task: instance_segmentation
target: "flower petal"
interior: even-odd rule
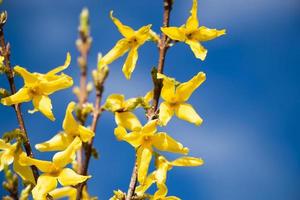
[[[78,129],[80,137],[83,142],[87,142],[91,140],[95,135],[95,133],[90,129],[81,125],[79,125],[79,129]]]
[[[144,184],[148,171],[149,166],[152,156],[152,150],[150,146],[141,146],[137,151],[137,157],[138,175],[138,180],[141,185]]]
[[[181,103],[176,106],[175,111],[176,116],[181,119],[187,121],[191,123],[193,123],[198,126],[203,122],[202,118],[199,116],[191,105],[186,103]]]
[[[33,175],[32,170],[30,167],[26,166],[21,166],[19,162],[18,163],[18,159],[17,158],[13,164],[13,168],[14,170],[23,180],[28,181],[34,184],[35,184],[35,180]]]
[[[162,197],[165,197],[167,195],[168,191],[168,190],[167,186],[163,183],[158,183],[157,185],[158,189],[155,193],[153,198],[158,200],[159,199],[165,199]]]
[[[128,134],[127,135],[126,129],[120,126],[119,125],[116,129],[115,127],[114,133],[118,140],[122,140],[127,142],[132,145],[132,146],[136,148],[140,146],[142,142],[142,138],[140,133],[138,132],[132,132]]]
[[[60,151],[64,150],[70,145],[73,140],[73,138],[72,136],[65,133],[59,133],[57,134],[49,140],[45,142],[38,144],[35,145],[35,148],[40,151],[42,152],[53,151]]]
[[[55,167],[52,162],[48,161],[40,160],[32,158],[28,156],[27,157],[25,153],[23,153],[19,155],[19,159],[18,160],[20,165],[23,166],[30,166],[34,165],[41,171],[46,173],[48,172],[52,172],[52,171]]]
[[[120,109],[121,109],[123,104],[125,100],[125,99],[124,95],[118,94],[113,94],[109,96],[108,96],[105,103],[104,107],[110,110],[110,111],[115,112]]]
[[[76,188],[67,186],[65,187],[57,188],[54,190],[52,190],[49,194],[52,198],[56,199],[60,199],[64,197],[68,197],[69,200],[76,200],[77,191]]]
[[[152,138],[152,145],[156,148],[161,151],[166,151],[175,153],[186,154],[189,152],[189,149],[183,146],[182,144],[171,137],[166,133],[162,132],[155,134]]]
[[[157,132],[157,128],[158,120],[154,119],[156,120],[151,120],[147,122],[144,126],[141,131],[143,134],[144,135],[152,135]]]
[[[44,115],[52,121],[56,120],[52,112],[52,107],[51,100],[48,96],[42,95],[40,96],[34,96],[33,99],[33,104],[34,108],[38,110]]]
[[[173,40],[180,41],[185,41],[186,38],[185,33],[183,29],[179,27],[163,27],[162,26],[161,31]]]
[[[38,77],[34,74],[30,72],[29,72],[24,68],[19,66],[15,66],[14,69],[14,71],[21,75],[24,80],[25,85],[29,85],[35,83],[38,79]]]
[[[114,23],[117,27],[119,31],[123,36],[127,38],[133,36],[135,33],[135,31],[130,27],[122,24],[119,19],[118,19],[114,17],[113,16],[113,11],[110,12],[110,17]]]
[[[195,56],[197,58],[201,59],[202,61],[205,60],[207,53],[207,51],[198,41],[194,40],[186,40],[186,43],[189,45]]]
[[[53,190],[57,187],[57,181],[56,177],[54,177],[48,174],[41,174],[38,179],[37,184],[33,189],[32,191],[33,199],[38,200],[46,200],[46,197],[49,192]]]
[[[175,160],[169,163],[173,166],[184,166],[186,167],[199,166],[204,164],[204,161],[202,159],[191,157],[182,157],[180,158]]]
[[[102,57],[99,63],[99,66],[102,67],[102,66],[111,64],[114,61],[125,54],[129,49],[129,47],[127,39],[120,39],[116,44],[104,57]]]
[[[11,148],[11,144],[7,143],[2,139],[0,139],[0,149],[3,150],[10,149]]]
[[[63,122],[63,128],[67,134],[72,135],[76,134],[76,133],[78,130],[79,125],[77,121],[75,119],[72,113],[75,107],[75,102],[70,102],[67,107],[65,115]]]
[[[138,196],[142,196],[151,186],[155,181],[154,177],[154,173],[150,173],[152,174],[148,175],[144,182],[144,184],[140,185],[137,187],[136,186],[135,192],[136,192]]]
[[[135,68],[138,57],[138,50],[137,52],[138,47],[139,46],[132,48],[129,53],[123,66],[122,70],[127,80],[128,78],[128,81],[131,77],[131,75]]]
[[[116,112],[115,115],[115,120],[117,125],[120,126],[124,127],[125,129],[133,131],[138,130],[140,130],[142,126],[140,122],[134,113],[130,112]]]
[[[169,122],[171,118],[174,114],[174,110],[171,105],[167,102],[163,102],[160,104],[159,111],[159,119],[163,126],[166,126],[168,122]]]
[[[191,14],[189,18],[187,19],[186,24],[187,25],[185,25],[187,29],[194,29],[198,28],[199,24],[197,16],[198,3],[197,1],[199,0],[193,0],[193,5],[191,11],[190,9],[190,14]]]
[[[53,157],[53,163],[57,166],[61,168],[65,167],[65,166],[73,161],[76,151],[81,147],[82,143],[78,136],[76,137],[70,145],[63,151],[56,153]]]
[[[64,65],[56,67],[56,68],[50,71],[46,74],[46,76],[49,75],[53,75],[57,74],[57,73],[62,71],[66,69],[67,69],[71,62],[71,56],[69,52],[68,51]]]
[[[175,79],[168,77],[162,74],[158,73],[157,76],[158,79],[163,79],[163,86],[161,91],[161,95],[164,100],[171,103],[175,103],[177,100],[176,101],[175,90]]]
[[[176,95],[179,100],[179,101],[184,102],[188,100],[193,92],[206,80],[206,76],[205,73],[201,72],[200,72],[190,80],[186,82],[180,84],[176,89]]]
[[[27,102],[31,100],[32,98],[31,96],[28,88],[21,88],[19,91],[12,95],[1,99],[1,103],[4,105],[9,106],[15,104],[21,103],[23,102]]]
[[[41,89],[42,93],[48,95],[60,90],[62,90],[71,87],[73,84],[73,79],[71,77],[64,74],[63,74],[61,75],[60,75],[56,78],[55,79],[50,81],[46,80],[41,81]]]
[[[219,30],[215,29],[211,29],[204,26],[201,26],[198,30],[194,32],[193,37],[193,39],[197,40],[201,42],[203,42],[211,40],[221,36],[227,33],[225,29]]]
[[[76,185],[85,181],[92,176],[85,176],[77,174],[76,172],[69,168],[66,168],[62,170],[59,175],[58,178],[59,183],[64,186]]]

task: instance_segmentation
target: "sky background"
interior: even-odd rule
[[[205,159],[205,166],[194,168],[175,168],[169,173],[168,180],[169,194],[178,196],[185,200],[267,200],[300,200],[300,129],[299,125],[300,103],[300,65],[300,4],[298,0],[213,0],[207,1],[199,0],[199,16],[200,24],[212,28],[227,28],[227,35],[204,44],[208,49],[208,56],[204,62],[195,58],[187,45],[177,44],[169,50],[166,58],[165,73],[184,83],[199,71],[207,73],[207,80],[193,95],[189,101],[205,121],[200,127],[174,118],[164,130],[190,148],[191,155]],[[97,52],[107,53],[121,36],[109,18],[109,11],[114,9],[114,15],[124,23],[135,28],[151,23],[154,31],[158,32],[162,22],[162,1],[109,0],[66,0],[62,1],[40,0],[19,1],[15,0],[5,0],[0,9],[8,11],[8,19],[5,29],[6,38],[11,44],[11,60],[13,65],[17,64],[33,71],[44,73],[55,67],[64,63],[66,52],[70,51],[72,58],[71,66],[64,72],[73,77],[74,81],[78,85],[79,69],[76,62],[78,54],[75,44],[77,37],[78,17],[82,7],[87,7],[90,11],[93,42],[89,60],[89,70],[96,67]],[[127,190],[134,159],[134,151],[126,142],[117,142],[113,134],[114,120],[112,113],[104,113],[100,119],[96,133],[95,144],[100,154],[100,160],[92,160],[89,172],[93,177],[89,182],[90,194],[98,196],[100,200],[109,199],[114,189]],[[104,100],[110,93],[124,93],[127,98],[144,95],[152,86],[150,72],[151,68],[157,65],[158,53],[154,44],[150,42],[140,48],[138,64],[130,82],[126,80],[121,71],[125,56],[110,65],[110,75],[105,85]],[[31,115],[25,111],[32,108],[31,102],[22,105],[26,126],[33,145],[48,139],[61,130],[61,125],[68,102],[75,99],[71,88],[51,95],[56,121],[53,123],[39,113]],[[175,0],[170,25],[179,26],[186,22],[193,0]],[[0,132],[6,132],[18,127],[12,108],[0,106]],[[37,158],[49,158],[52,154],[34,152]],[[1,87],[9,87],[3,75],[0,79]],[[22,87],[22,78],[17,78],[18,87]],[[137,112],[144,123],[143,111]],[[89,100],[94,101],[94,94]]]

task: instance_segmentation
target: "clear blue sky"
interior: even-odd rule
[[[205,121],[200,128],[186,122],[174,119],[165,130],[191,149],[191,155],[202,157],[206,163],[202,168],[176,168],[169,173],[169,194],[178,196],[185,200],[267,200],[300,200],[300,130],[299,126],[300,104],[300,64],[300,44],[299,40],[300,28],[300,6],[298,0],[221,0],[199,1],[199,16],[201,24],[213,28],[226,28],[228,35],[204,44],[209,50],[207,59],[203,62],[194,58],[187,45],[179,44],[172,48],[167,55],[165,72],[171,76],[176,76],[179,81],[186,81],[199,71],[204,71],[207,75],[207,81],[195,92],[190,101]],[[71,66],[66,72],[72,76],[77,84],[79,71],[76,61],[78,54],[74,43],[77,37],[78,16],[82,8],[86,6],[90,9],[93,43],[89,58],[89,67],[94,68],[96,64],[96,56],[98,52],[106,53],[121,36],[109,18],[109,11],[114,9],[114,14],[126,24],[136,28],[152,22],[154,31],[159,31],[162,19],[162,2],[158,0],[150,1],[84,0],[73,1],[29,0],[25,1],[5,0],[0,10],[7,10],[9,14],[5,32],[12,49],[12,64],[17,64],[27,68],[31,71],[45,72],[64,62],[66,52],[70,51],[73,59]],[[127,190],[134,157],[134,152],[128,144],[117,142],[113,134],[114,125],[112,113],[104,113],[100,120],[95,142],[96,146],[100,153],[100,160],[92,160],[90,173],[93,177],[89,183],[91,194],[99,196],[100,200],[108,199],[112,194],[112,190],[117,189]],[[158,54],[154,44],[148,43],[140,49],[140,56],[131,81],[127,81],[120,70],[125,58],[119,60],[111,65],[111,72],[105,87],[105,97],[112,93],[125,93],[127,97],[142,95],[152,87],[149,71],[157,64]],[[30,115],[25,112],[32,107],[31,103],[24,104],[22,108],[25,115],[25,120],[32,143],[42,142],[60,131],[66,105],[75,98],[70,89],[51,95],[57,121],[53,123],[38,113]],[[192,0],[176,0],[172,14],[171,25],[180,25],[184,23],[189,14]],[[13,130],[17,125],[13,111],[8,107],[0,106],[1,132]],[[0,77],[1,87],[8,87],[5,79]],[[51,156],[35,152],[37,157],[46,158]],[[18,86],[22,85],[22,80],[18,79]],[[140,112],[141,119],[144,114]]]

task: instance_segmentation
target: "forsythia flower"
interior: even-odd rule
[[[176,197],[166,197],[168,190],[166,186],[167,172],[173,168],[175,166],[183,166],[187,167],[198,166],[202,165],[204,163],[202,159],[191,157],[182,157],[171,162],[169,161],[164,157],[160,155],[156,160],[155,164],[157,169],[147,177],[144,184],[137,187],[136,191],[138,194],[142,194],[155,182],[156,182],[158,189],[152,198],[153,200],[168,199],[180,199]]]
[[[9,105],[18,104],[18,103],[32,101],[34,109],[31,113],[38,111],[42,112],[46,117],[53,121],[55,120],[54,116],[52,112],[52,107],[51,100],[48,96],[56,91],[64,89],[72,86],[73,82],[72,78],[64,74],[56,75],[61,71],[65,69],[69,66],[71,59],[69,52],[67,58],[64,65],[56,68],[52,70],[45,74],[35,73],[29,73],[26,69],[19,66],[15,66],[14,70],[21,75],[25,83],[23,87],[16,93],[8,97],[1,99],[1,103],[5,105]]]
[[[21,166],[19,162],[19,157],[22,152],[21,148],[18,144],[17,142],[12,145],[10,143],[6,143],[4,140],[0,139],[0,150],[3,150],[1,151],[0,152],[0,171],[2,171],[5,165],[9,165],[13,163],[13,168],[16,173],[24,180],[29,181],[32,183],[35,183],[32,171],[30,168],[30,167],[25,166]]]
[[[197,0],[193,0],[193,5],[191,11],[191,16],[187,19],[186,24],[180,27],[162,27],[161,30],[164,33],[169,37],[174,40],[184,42],[189,45],[191,49],[196,57],[197,58],[199,58],[204,61],[207,54],[207,50],[199,43],[202,42],[208,41],[218,37],[225,34],[225,29],[220,30],[214,29],[210,29],[204,26],[199,27],[199,23],[197,17]]]
[[[188,154],[189,149],[185,147],[180,143],[171,137],[166,134],[168,133],[160,132],[157,133],[156,125],[157,127],[157,120],[151,120],[143,127],[138,130],[132,132],[128,134],[124,127],[118,126],[115,130],[115,134],[118,140],[122,140],[127,142],[137,149],[137,155],[138,177],[138,181],[142,184],[144,181],[148,171],[149,164],[151,160],[153,152],[152,146],[161,151],[166,151],[175,153]]]
[[[94,136],[95,135],[93,131],[79,124],[75,119],[72,114],[73,111],[75,107],[75,102],[70,102],[68,105],[63,123],[63,132],[59,133],[49,140],[43,143],[35,145],[36,149],[40,151],[60,151],[66,149],[74,139],[74,138],[78,136],[81,140],[81,141],[86,142],[90,141]]]
[[[69,200],[76,200],[77,191],[76,188],[68,186],[65,187],[59,188],[57,188],[55,189],[50,192],[49,193],[50,196],[54,199],[60,199],[64,197],[68,197]]]
[[[161,93],[162,97],[165,101],[160,104],[159,111],[159,119],[164,126],[166,125],[174,114],[175,113],[178,118],[182,119],[195,124],[196,125],[200,125],[203,121],[190,104],[185,103],[190,97],[193,92],[205,81],[206,77],[205,73],[200,72],[189,81],[183,83],[179,83],[174,79],[158,73],[157,76],[158,79],[163,79],[163,85]]]
[[[28,157],[23,154],[20,157],[20,164],[25,166],[29,166],[34,165],[44,173],[40,175],[37,181],[37,185],[33,188],[32,193],[34,199],[39,200],[44,200],[49,192],[53,190],[57,187],[57,181],[63,186],[68,186],[73,185],[73,186],[83,182],[92,176],[83,176],[78,174],[71,169],[65,166],[72,162],[75,156],[76,151],[80,148],[82,143],[79,137],[76,137],[70,145],[63,151],[56,153],[53,157],[52,161],[45,161],[32,158]]]
[[[151,25],[144,26],[139,29],[136,31],[134,30],[130,27],[122,24],[117,18],[113,17],[113,12],[111,11],[110,15],[112,20],[115,24],[117,27],[119,31],[124,37],[123,39],[119,40],[116,44],[100,61],[100,66],[107,65],[108,65],[123,55],[128,51],[129,51],[128,57],[127,58],[123,66],[122,70],[124,74],[127,79],[130,79],[131,75],[131,74],[134,70],[138,57],[138,48],[151,38]]]
[[[142,98],[131,98],[125,101],[125,99],[124,95],[118,94],[111,94],[107,99],[105,103],[104,108],[113,112],[114,112],[115,116],[116,125],[124,127],[125,129],[132,130],[140,129],[141,125],[140,121],[139,121],[134,113],[130,112],[131,111],[136,108],[140,106],[142,102]]]

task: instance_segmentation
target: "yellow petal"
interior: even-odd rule
[[[55,167],[52,162],[48,161],[45,161],[32,158],[28,157],[25,153],[22,153],[19,157],[18,161],[21,166],[30,166],[34,165],[35,166],[40,170],[43,172],[52,172],[52,171]]]
[[[79,125],[75,119],[72,113],[75,107],[75,102],[70,102],[67,107],[64,120],[63,121],[63,128],[67,134],[72,135],[76,134],[79,128]]]
[[[181,103],[176,106],[175,111],[176,116],[181,119],[187,121],[191,123],[193,123],[198,126],[203,122],[202,118],[199,116],[191,105],[186,103]]]
[[[35,184],[35,180],[33,175],[32,170],[30,167],[26,166],[22,166],[20,165],[18,160],[17,161],[17,158],[13,164],[13,168],[14,170],[23,180],[28,181],[34,184]]]
[[[160,104],[159,111],[159,119],[163,126],[166,126],[169,121],[174,114],[174,110],[171,105],[167,102],[163,102]]]
[[[30,94],[29,89],[25,88],[21,88],[19,91],[12,95],[1,99],[1,103],[4,105],[9,106],[15,104],[21,103],[23,102],[27,102],[31,100],[32,98]]]
[[[202,159],[191,157],[182,157],[180,158],[175,160],[169,163],[173,166],[187,166],[185,167],[199,166],[204,164],[204,161]]]
[[[175,94],[175,79],[168,77],[162,74],[158,73],[157,76],[158,79],[163,79],[163,86],[161,91],[161,95],[164,100],[171,103],[175,103],[177,100]]]
[[[124,127],[125,129],[133,131],[138,130],[140,130],[142,126],[140,122],[134,113],[130,112],[116,112],[115,115],[115,120],[117,125],[120,126]]]
[[[120,39],[116,44],[104,57],[102,57],[99,63],[99,66],[102,67],[102,66],[111,64],[114,61],[125,54],[129,49],[129,47],[127,39]]]
[[[176,91],[176,95],[179,101],[184,102],[188,100],[193,92],[206,80],[206,76],[205,73],[201,72],[200,72],[190,80],[186,82],[182,83],[177,87]]]
[[[34,108],[38,110],[44,115],[52,121],[56,120],[52,112],[52,107],[51,100],[48,96],[42,95],[40,96],[34,96],[33,99],[33,104]]]
[[[152,145],[156,148],[161,151],[166,151],[175,153],[186,154],[189,152],[189,149],[183,146],[182,144],[171,137],[166,133],[162,132],[155,134],[152,138]]]
[[[71,169],[70,168],[66,168],[62,170],[57,178],[58,178],[59,183],[64,186],[76,185],[85,181],[92,176],[86,176],[80,175],[75,172]]]
[[[61,168],[65,167],[65,166],[73,161],[76,151],[80,148],[82,143],[78,136],[76,137],[70,145],[63,151],[56,153],[53,157],[53,163],[57,166]]]
[[[114,112],[122,108],[123,102],[124,104],[125,99],[124,95],[118,94],[113,94],[109,96],[108,96],[105,103],[105,107],[113,112]]]
[[[141,45],[145,43],[145,40],[146,42],[149,38],[150,40],[151,35],[150,30],[151,32],[151,27],[152,25],[150,24],[145,26],[144,26],[140,28],[140,29],[136,31],[136,35],[138,42],[139,45]]]
[[[185,33],[183,29],[178,27],[163,27],[162,26],[161,31],[173,40],[180,41],[185,41],[186,38]]]
[[[137,47],[135,47],[131,49],[129,53],[123,66],[122,70],[127,80],[128,78],[128,81],[131,77],[131,75],[135,68],[138,57],[138,54]]]
[[[71,56],[69,52],[68,51],[64,65],[60,66],[59,66],[56,68],[48,72],[46,75],[52,75],[57,74],[57,73],[62,71],[66,69],[67,69],[71,62]]]
[[[181,199],[175,196],[168,196],[170,197],[166,197],[162,200],[181,200]]]
[[[148,175],[144,182],[144,184],[140,185],[137,187],[136,186],[135,192],[136,192],[138,196],[142,196],[150,187],[155,181],[154,177],[154,173],[153,173],[149,175]]]
[[[148,92],[147,93],[144,97],[144,100],[145,104],[148,104],[146,105],[150,104],[150,103],[153,98],[154,94],[153,90],[152,90]]]
[[[26,85],[30,85],[34,83],[38,80],[38,77],[32,73],[28,72],[25,68],[19,66],[15,66],[17,67],[14,67],[14,71],[21,75],[24,80],[25,84]]]
[[[95,134],[92,130],[81,125],[79,125],[79,129],[78,129],[80,136],[80,137],[83,142],[87,142],[89,141],[93,138]]]
[[[59,133],[57,134],[49,140],[45,142],[38,144],[35,145],[35,148],[40,151],[42,152],[53,151],[60,151],[64,150],[70,145],[73,140],[73,138],[72,136],[65,133]]]
[[[158,168],[155,172],[155,178],[158,184],[162,184],[165,183],[167,178],[168,164],[167,162],[163,162],[159,164]]]
[[[120,140],[124,140],[122,139],[126,136],[127,132],[125,128],[121,126],[119,126],[114,129],[114,133],[117,139]]]
[[[211,40],[226,34],[226,30],[224,29],[220,30],[214,29],[210,29],[204,26],[201,26],[193,35],[193,39],[197,40],[201,42],[203,42]]]
[[[118,140],[122,140],[127,142],[132,145],[132,146],[136,148],[140,146],[142,142],[142,138],[140,133],[138,132],[132,132],[128,134],[127,135],[126,129],[120,126],[119,125],[116,129],[115,127],[114,133]]]
[[[12,148],[10,147],[12,146],[8,143],[7,143],[2,139],[0,139],[0,149],[5,150]]]
[[[46,200],[46,197],[49,192],[53,190],[57,187],[57,182],[56,178],[48,174],[43,174],[38,177],[37,185],[33,188],[32,192],[33,198],[35,200]]]
[[[163,183],[159,183],[158,185],[157,183],[158,189],[155,193],[153,198],[158,200],[159,199],[165,199],[162,197],[165,197],[167,195],[168,191],[168,190],[167,186]]]
[[[76,196],[77,192],[76,188],[71,187],[67,186],[65,187],[60,188],[56,188],[56,189],[51,191],[49,194],[49,195],[55,199],[60,199],[64,197],[68,197],[69,200],[76,200]]]
[[[152,135],[157,132],[157,127],[158,121],[156,120],[150,120],[150,122],[149,120],[142,129],[141,131],[143,134],[144,135]]]
[[[147,146],[142,146],[138,149],[137,153],[137,157],[138,175],[138,180],[140,184],[144,184],[145,179],[147,175],[149,166],[152,156],[152,151],[151,147]]]
[[[190,13],[191,14],[189,18],[187,19],[186,24],[186,28],[189,29],[196,29],[199,25],[199,23],[197,17],[198,2],[197,1],[199,0],[193,0],[193,5],[191,10]]]
[[[13,163],[14,161],[14,156],[13,152],[12,152],[8,150],[7,151],[1,152],[0,153],[1,153],[0,156],[0,171],[2,170],[5,165],[9,165]]]
[[[49,81],[45,80],[41,81],[40,86],[41,84],[41,92],[44,94],[48,95],[60,90],[62,90],[71,87],[73,84],[73,79],[71,77],[64,74],[60,75],[58,75],[60,76],[54,79],[56,80]]]
[[[119,19],[118,19],[114,17],[113,16],[113,11],[111,11],[110,14],[110,16],[112,20],[117,27],[119,31],[124,37],[128,38],[134,35],[135,31],[130,27],[122,24]]]
[[[201,61],[205,60],[207,53],[207,51],[198,41],[194,40],[186,40],[186,42],[190,47],[194,54],[196,58],[203,60]]]

